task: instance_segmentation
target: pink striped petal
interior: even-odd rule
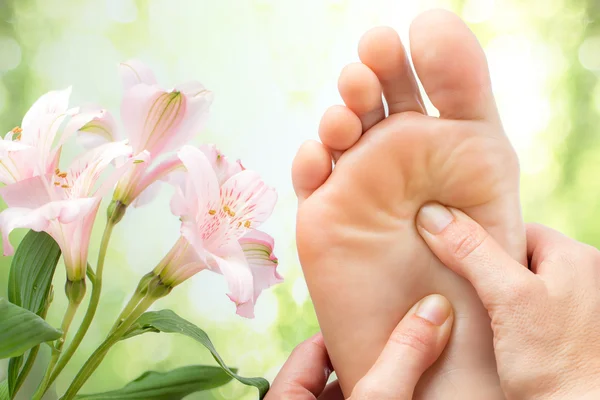
[[[117,129],[117,125],[115,120],[108,110],[103,109],[99,109],[92,119],[87,122],[79,129],[78,142],[86,148],[92,148],[108,142],[117,141],[122,140]]]
[[[164,92],[159,87],[142,84],[134,86],[124,94],[121,110],[121,117],[126,131],[129,135],[130,143],[136,153],[146,150],[155,158],[165,150],[165,144],[177,137],[180,126],[187,114],[187,103],[183,94],[179,92]]]
[[[263,232],[256,230],[251,230],[240,239],[240,244],[253,275],[254,293],[254,301],[255,303],[262,291],[276,284],[283,282],[283,277],[277,272],[278,260],[273,253],[274,243],[274,239],[269,235]]]
[[[256,228],[270,216],[273,210],[277,200],[277,194],[275,190],[264,183],[257,172],[249,170],[245,170],[229,178],[221,187],[221,203],[222,207],[226,206],[235,213],[236,218],[240,221],[250,221],[252,228]]]

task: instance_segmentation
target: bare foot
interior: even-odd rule
[[[330,107],[321,121],[320,136],[323,143],[307,142],[300,149],[294,162],[293,179],[299,202],[297,225],[297,244],[304,272],[330,354],[345,395],[349,396],[354,385],[369,369],[396,325],[412,304],[429,294],[440,293],[449,298],[455,309],[456,320],[453,336],[443,356],[420,381],[415,399],[503,399],[496,371],[489,317],[470,284],[444,267],[426,246],[416,231],[414,219],[422,204],[434,201],[463,210],[482,225],[519,261],[525,263],[525,232],[520,211],[518,160],[502,128],[492,93],[485,55],[473,34],[457,16],[445,11],[435,10],[423,14],[414,21],[410,29],[412,63],[428,97],[440,112],[440,118],[426,116],[412,69],[397,33],[389,28],[376,28],[365,34],[359,45],[360,63],[348,65],[341,73],[339,90],[347,106]],[[386,118],[381,97],[383,91],[390,113]],[[332,172],[332,156],[337,162]]]

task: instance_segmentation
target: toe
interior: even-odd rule
[[[315,141],[306,141],[300,148],[293,162],[292,169],[292,178],[294,189],[300,203],[307,198],[327,180],[332,170],[332,161],[331,156],[324,145]]]
[[[423,13],[415,19],[410,28],[410,42],[412,59],[418,76],[428,96],[443,118],[464,119],[487,119],[497,114],[492,92],[487,64],[483,50],[474,35],[463,21],[453,13],[443,10],[434,10]]]
[[[362,128],[361,121],[355,113],[345,106],[331,106],[325,113],[321,120],[319,127],[319,136],[324,145],[333,150],[338,151],[345,151],[357,142],[363,132]]]
[[[385,113],[382,100],[381,86],[378,77],[366,65],[359,63],[354,63],[346,66],[341,73],[338,82],[338,89],[347,107],[355,113],[359,117],[362,124],[362,130],[366,131],[385,117]]]
[[[359,54],[361,61],[375,73],[381,83],[390,114],[408,111],[414,111],[424,113],[425,108],[419,90],[417,83],[401,41],[396,31],[388,27],[379,27],[370,30],[361,39],[359,45]]]

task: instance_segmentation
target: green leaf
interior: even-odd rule
[[[21,242],[16,251],[12,261],[9,279],[9,301],[34,313],[40,315],[46,305],[55,269],[61,254],[60,248],[51,236],[44,232],[29,231]]]
[[[47,305],[51,289],[51,284],[61,252],[59,247],[52,237],[44,232],[29,231],[22,240],[16,251],[12,261],[9,278],[9,301],[14,304],[41,316]],[[14,395],[15,384],[23,361],[22,355],[10,359],[8,370],[8,384],[11,396]]]
[[[139,377],[122,388],[117,390],[102,393],[92,394],[87,394],[76,396],[76,400],[84,399],[93,400],[179,400],[190,394],[201,391],[212,389],[226,384],[233,378],[219,367],[198,365],[200,366],[188,366],[176,369],[168,372],[163,372],[147,371]]]
[[[10,400],[9,393],[8,385],[8,381],[7,380],[3,380],[5,381],[0,382],[0,400]]]
[[[216,350],[213,344],[206,333],[199,328],[170,310],[162,310],[157,312],[145,312],[135,323],[123,339],[133,337],[148,332],[154,332],[177,333],[185,335],[199,342],[209,350],[214,358],[224,371],[230,376],[243,384],[256,387],[259,391],[260,400],[264,397],[269,389],[269,382],[263,378],[247,378],[239,376],[227,366]]]
[[[57,339],[61,337],[61,331],[54,328],[41,318],[35,314],[25,309],[10,303],[5,299],[0,299],[0,359],[22,355],[26,351],[39,344]]]

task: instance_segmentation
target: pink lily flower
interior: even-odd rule
[[[181,237],[155,270],[165,285],[174,287],[202,270],[209,270],[224,275],[230,291],[228,296],[237,305],[237,314],[250,318],[254,316],[254,304],[263,290],[283,280],[276,270],[278,262],[273,253],[274,242],[270,236],[255,229],[270,216],[275,205],[277,197],[276,192],[262,181],[256,172],[246,170],[238,163],[231,163],[212,147],[206,147],[202,150],[191,146],[185,146],[177,153],[187,171],[181,185],[177,187],[171,204],[172,212],[182,220]]]
[[[95,148],[89,151],[73,161],[72,165],[66,170],[55,169],[52,173],[41,176],[35,176],[1,188],[0,194],[9,207],[0,214],[0,229],[2,233],[4,255],[14,254],[14,249],[9,240],[9,233],[16,228],[27,228],[37,231],[44,231],[51,235],[61,248],[67,271],[67,276],[70,281],[77,281],[85,278],[88,250],[92,227],[103,195],[113,188],[116,182],[126,169],[126,165],[123,161],[133,162],[131,147],[122,142],[111,142]],[[113,161],[122,161],[103,183],[99,183],[100,178]]]
[[[208,110],[212,100],[212,93],[197,82],[190,82],[177,86],[172,90],[163,90],[158,86],[153,72],[141,62],[133,60],[119,66],[124,89],[121,111],[121,118],[134,155],[146,151],[150,154],[149,162],[136,165],[120,180],[112,199],[128,206],[137,199],[144,190],[149,189],[144,198],[135,204],[139,205],[148,200],[156,191],[148,187],[182,165],[180,161],[174,154],[154,166],[157,159],[172,152],[188,142],[201,130],[208,116]]]
[[[68,103],[71,92],[71,87],[64,90],[49,92],[41,96],[33,105],[25,115],[22,121],[21,127],[16,127],[0,140],[0,183],[11,184],[36,176],[48,174],[56,169],[62,146],[65,141],[90,121],[102,114],[104,110],[81,110],[77,108],[68,109]]]

